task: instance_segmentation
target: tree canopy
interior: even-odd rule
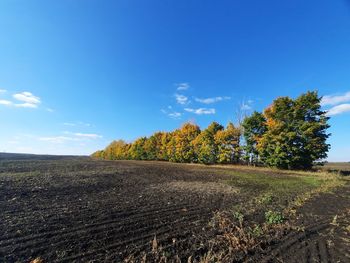
[[[127,143],[121,140],[114,141],[103,150],[95,152],[92,156],[98,158],[113,160],[129,159],[136,160],[158,160],[187,163],[196,163],[211,164],[220,163],[225,164],[244,163],[256,165],[262,165],[284,169],[310,169],[315,162],[326,158],[330,145],[326,143],[330,134],[327,133],[329,117],[326,116],[326,112],[321,110],[321,99],[316,91],[304,93],[297,98],[281,97],[274,100],[272,104],[261,113],[256,111],[243,120],[242,126],[236,127],[232,122],[225,127],[216,122],[212,122],[206,129],[202,130],[198,125],[187,122],[173,132],[157,132],[149,137],[141,137],[131,143]]]

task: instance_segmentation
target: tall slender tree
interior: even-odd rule
[[[244,153],[244,157],[245,161],[251,164],[255,165],[259,163],[259,153],[257,147],[258,140],[262,137],[265,132],[267,131],[266,120],[263,114],[256,111],[250,116],[245,118],[242,124],[243,130],[243,134],[245,141]]]

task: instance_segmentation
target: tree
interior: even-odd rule
[[[104,156],[104,158],[111,160],[116,160],[127,159],[127,151],[126,149],[128,146],[126,142],[122,140],[117,140],[119,141],[114,141],[108,145],[105,149],[103,154]]]
[[[321,110],[321,97],[319,97],[317,92],[310,92],[310,91],[298,97],[295,101],[295,108],[296,124],[299,128],[299,143],[301,150],[302,148],[301,156],[297,162],[293,166],[304,169],[310,169],[315,161],[325,159],[330,148],[330,145],[326,143],[330,135],[327,130],[330,126],[328,123],[329,117],[326,116],[326,112]]]
[[[91,155],[91,157],[100,159],[104,159],[104,150],[99,150],[95,152]]]
[[[157,160],[158,148],[157,137],[154,135],[153,135],[148,138],[145,139],[143,147],[144,151],[146,154],[146,159],[149,160]]]
[[[255,112],[241,123],[241,117],[245,115],[242,106],[238,116],[238,123],[236,127],[230,122],[226,128],[214,121],[203,132],[196,124],[186,123],[180,128],[171,132],[157,132],[149,137],[142,137],[129,144],[121,140],[114,141],[103,150],[93,153],[93,157],[113,160],[120,159],[149,160],[165,160],[175,162],[197,162],[206,164],[223,163],[238,163],[241,157],[241,142],[242,128],[245,141],[244,153],[246,161],[253,164],[261,163],[265,165],[285,169],[310,169],[314,163],[327,157],[327,153],[330,147],[327,140],[330,135],[326,132],[329,127],[326,112],[322,111],[320,105],[321,99],[316,92],[308,92],[293,100],[288,97],[277,98],[263,113]]]
[[[148,158],[147,152],[145,150],[145,144],[147,139],[146,137],[142,137],[140,138],[139,138],[132,143],[129,149],[128,154],[132,160],[147,160]]]
[[[193,143],[194,139],[201,133],[199,126],[196,125],[191,123],[186,123],[174,134],[175,140],[175,160],[178,162],[194,162],[196,161],[196,157]]]
[[[198,162],[206,164],[213,164],[217,162],[218,147],[215,141],[215,136],[217,132],[222,130],[225,128],[224,127],[216,122],[212,122],[208,127],[208,128],[202,131],[193,142],[194,147],[196,155]]]
[[[282,97],[275,100],[271,106],[265,110],[264,115],[266,119],[267,130],[258,141],[257,148],[262,159],[266,165],[284,169],[310,169],[315,161],[325,158],[329,149],[329,144],[325,143],[330,134],[325,133],[329,126],[327,122],[329,118],[326,116],[326,112],[320,110],[320,105],[321,99],[316,92],[308,92],[293,100],[288,97]]]
[[[169,160],[168,149],[170,141],[172,136],[171,133],[167,132],[162,132],[160,137],[160,145],[158,155],[158,160],[170,161]]]
[[[216,144],[218,148],[217,155],[217,162],[220,163],[238,163],[240,158],[240,130],[238,126],[237,128],[230,122],[227,126],[225,130],[218,130],[214,137],[215,141],[215,145]]]
[[[245,160],[249,163],[255,165],[259,163],[259,153],[257,147],[258,140],[263,136],[267,130],[266,120],[263,114],[256,111],[250,116],[245,118],[242,124],[243,130],[243,136],[245,140],[245,145],[244,149],[245,153]]]

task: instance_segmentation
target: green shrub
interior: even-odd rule
[[[284,218],[281,212],[271,211],[272,210],[265,212],[265,218],[267,223],[270,224],[278,224],[283,222],[284,220]]]

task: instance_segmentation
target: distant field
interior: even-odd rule
[[[85,156],[81,156],[61,155],[45,155],[29,154],[9,153],[0,152],[0,161],[3,160],[57,160],[70,159],[75,158],[73,159],[82,158],[89,158]]]
[[[128,161],[97,161],[89,158],[45,157],[33,156],[20,160],[14,156],[15,160],[3,157],[0,162],[0,262],[28,262],[39,258],[46,262],[167,262],[217,262],[219,258],[224,262],[252,260],[256,262],[267,261],[273,262],[278,258],[285,262],[293,262],[298,258],[316,257],[328,261],[348,261],[346,237],[349,220],[350,194],[348,180],[333,175],[240,167],[216,167],[158,162]],[[331,194],[325,193],[342,186],[341,191]],[[309,199],[315,193],[321,193],[320,199]],[[328,240],[315,233],[326,233]],[[328,245],[327,241],[335,243],[336,247]],[[301,234],[294,229],[305,229]],[[332,226],[335,214],[337,220]],[[230,256],[225,261],[223,255]]]
[[[341,174],[346,175],[350,175],[350,162],[328,162],[330,163],[326,163],[323,167],[319,168],[324,171],[333,172],[338,172]]]

